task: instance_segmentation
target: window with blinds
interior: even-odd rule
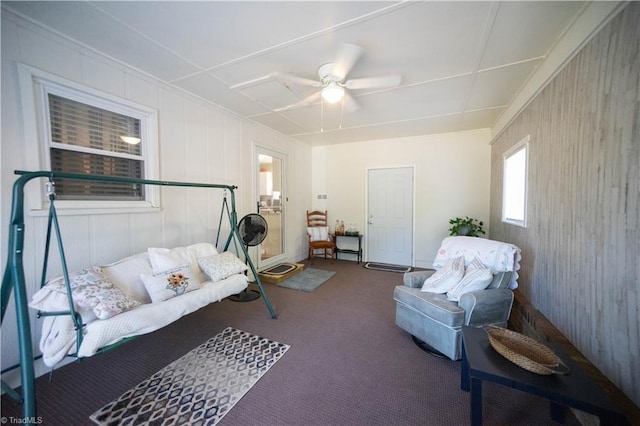
[[[143,151],[144,143],[141,139],[141,123],[140,119],[48,93],[47,98],[50,130],[49,152],[51,171],[135,178],[144,179],[144,160]],[[57,198],[61,200],[103,200],[140,201],[145,199],[144,185],[104,182],[61,180],[55,182]]]

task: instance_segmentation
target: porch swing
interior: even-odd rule
[[[217,248],[225,213],[231,229],[224,245],[224,251],[228,250],[233,241],[237,253],[239,248],[243,255],[247,266],[252,272],[256,284],[272,319],[277,318],[266,293],[240,233],[235,205],[235,186],[220,184],[160,181],[119,177],[38,171],[34,172],[16,171],[19,176],[13,186],[11,215],[6,268],[4,272],[1,289],[1,319],[4,326],[4,317],[13,291],[15,301],[16,319],[18,332],[19,364],[3,370],[3,372],[20,367],[20,394],[2,381],[2,388],[12,399],[21,404],[24,418],[34,418],[37,414],[35,395],[35,377],[31,330],[23,261],[23,255],[25,234],[24,213],[24,186],[33,179],[44,178],[48,179],[46,184],[49,201],[48,221],[40,288],[45,285],[52,237],[56,238],[61,264],[62,272],[69,310],[50,312],[38,312],[38,316],[70,316],[76,333],[76,352],[68,355],[77,357],[84,336],[83,332],[84,326],[82,316],[75,308],[70,279],[55,204],[55,190],[54,180],[59,179],[179,187],[190,187],[220,189],[225,191],[215,243]],[[101,353],[137,337],[133,336],[124,338],[114,343],[101,348],[95,353]]]

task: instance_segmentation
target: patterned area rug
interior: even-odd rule
[[[90,418],[99,425],[215,425],[285,353],[291,346],[229,327],[222,332],[167,366],[125,393],[93,414]]]
[[[309,292],[313,291],[325,282],[335,274],[335,271],[328,271],[311,268],[307,268],[298,274],[288,279],[277,284],[278,287],[282,287],[292,289]]]

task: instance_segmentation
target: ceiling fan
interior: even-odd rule
[[[296,103],[281,109],[286,110],[297,108],[311,104],[321,97],[328,103],[337,103],[344,99],[344,108],[348,111],[358,110],[359,106],[349,92],[350,90],[367,89],[379,89],[397,87],[401,82],[401,75],[391,75],[351,79],[347,79],[348,74],[362,54],[364,50],[356,44],[340,44],[336,57],[333,62],[327,63],[319,67],[318,72],[319,80],[313,80],[286,73],[279,73],[273,74],[273,78],[284,83],[320,88],[319,91]]]

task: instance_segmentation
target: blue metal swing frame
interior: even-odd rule
[[[24,187],[30,180],[47,177],[50,202],[49,217],[41,283],[41,287],[45,283],[51,237],[51,231],[55,230],[70,310],[66,311],[45,313],[40,312],[38,316],[51,315],[71,315],[78,334],[76,346],[76,354],[82,340],[82,318],[74,308],[65,256],[54,203],[55,195],[52,188],[53,180],[58,179],[127,183],[147,185],[208,188],[226,190],[216,241],[217,246],[224,213],[226,208],[231,230],[224,246],[226,251],[233,240],[237,250],[238,244],[254,277],[272,319],[277,319],[276,315],[261,282],[260,278],[239,232],[237,214],[235,204],[235,186],[220,184],[163,181],[44,171],[29,172],[25,171],[14,171],[19,177],[13,185],[11,215],[6,268],[4,272],[1,289],[1,319],[2,323],[13,291],[15,302],[20,358],[17,367],[21,367],[20,376],[21,389],[20,394],[2,381],[2,388],[8,395],[21,404],[24,418],[35,418],[37,414],[35,391],[35,377],[33,352],[27,293],[24,273],[23,258],[25,228],[24,219]],[[123,343],[122,341],[101,350],[103,351]],[[227,190],[230,195],[230,208],[227,203]]]

